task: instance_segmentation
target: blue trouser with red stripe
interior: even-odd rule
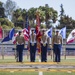
[[[23,60],[23,54],[24,44],[22,45],[17,45],[17,49],[19,62],[22,62]]]
[[[46,46],[43,46],[43,44],[41,44],[41,62],[47,62],[47,43]]]
[[[33,46],[30,42],[30,60],[31,62],[35,62],[35,58],[36,50],[36,44],[35,42]]]
[[[55,62],[60,62],[60,58],[61,52],[61,44],[54,44],[53,48],[55,56]]]

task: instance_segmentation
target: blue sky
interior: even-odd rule
[[[68,15],[74,19],[75,19],[75,8],[74,10],[75,4],[75,0],[11,0],[14,1],[18,4],[16,5],[19,6],[21,8],[30,9],[28,8],[34,7],[45,6],[46,3],[47,5],[48,3],[49,7],[53,7],[54,9],[58,11],[59,15],[60,13],[60,5],[63,4],[63,7],[65,11],[65,14]],[[7,1],[5,0],[0,0],[0,1],[5,2]]]

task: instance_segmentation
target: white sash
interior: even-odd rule
[[[41,37],[41,44],[43,44],[43,46],[46,46],[47,42],[47,36],[44,43]]]
[[[32,37],[30,35],[30,43],[32,44],[36,43],[36,34],[34,34],[35,36],[34,37],[34,41],[32,41]]]

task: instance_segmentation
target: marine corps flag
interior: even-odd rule
[[[41,44],[40,46],[41,37],[40,26],[40,22],[39,15],[37,13],[36,20],[36,33],[38,44],[37,43],[38,53],[42,52],[41,51]]]
[[[40,28],[37,24],[36,29],[36,33],[37,39],[40,43],[41,38],[40,40],[41,36]]]

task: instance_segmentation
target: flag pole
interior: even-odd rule
[[[66,59],[66,42],[65,43],[65,47],[64,48],[65,52],[64,59]],[[66,41],[66,39],[64,40]]]
[[[2,42],[2,50],[1,48],[2,52],[1,50],[2,60],[4,60],[4,47]]]
[[[66,44],[67,40],[65,36],[65,57],[64,57],[66,60]],[[65,29],[65,34],[66,32],[66,27]],[[66,37],[66,34],[65,35]]]
[[[38,9],[36,12],[37,19],[36,20],[37,25],[39,28],[37,29],[41,28],[40,27],[40,20],[39,15],[40,11]],[[41,54],[39,52],[39,62],[41,62],[41,58],[40,60],[41,57]],[[43,75],[43,72],[41,71],[39,71],[39,75]],[[38,40],[39,44],[39,48],[41,51],[41,46],[39,41]],[[40,31],[38,30],[39,32],[40,34]],[[38,32],[37,34],[39,35]]]
[[[64,59],[66,59],[66,39],[64,39],[65,43],[63,43],[63,38],[62,40],[62,50],[64,51],[62,51],[64,54]]]
[[[4,51],[3,42],[2,45],[2,50],[1,48],[2,52],[1,50],[2,59],[4,60]],[[3,31],[3,39],[4,37],[4,29]]]
[[[51,51],[51,60],[52,58],[53,52],[52,51],[52,47],[50,47],[51,49],[50,53]],[[51,45],[52,43],[52,37],[50,41],[51,41]]]
[[[25,43],[28,44],[27,49],[27,61],[29,59],[29,55],[30,47],[30,43],[28,42]],[[26,49],[26,46],[25,47]]]
[[[66,59],[66,27],[65,27],[61,29],[59,33],[62,35],[62,47],[64,48],[63,52],[64,50],[64,59]],[[64,47],[63,44],[63,40],[65,40]]]
[[[40,63],[41,61],[41,50],[40,52],[41,48],[40,46],[41,46],[39,42],[37,42],[37,46],[38,50],[39,59],[38,59]]]

